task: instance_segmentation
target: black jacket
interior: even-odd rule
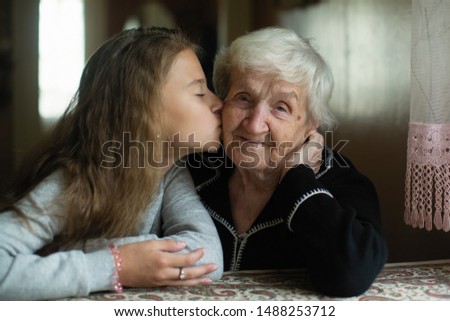
[[[227,183],[233,169],[232,162],[221,153],[213,154],[194,155],[188,158],[190,170],[199,194],[213,219],[221,237],[224,254],[224,266],[226,270],[305,268],[309,271],[313,285],[322,293],[333,296],[352,296],[361,294],[370,286],[386,262],[387,256],[387,248],[381,230],[380,210],[377,196],[373,184],[365,176],[358,172],[350,161],[332,150],[325,148],[323,157],[324,161],[318,174],[314,174],[310,168],[301,165],[289,170],[252,226],[244,235],[237,235],[232,220]]]

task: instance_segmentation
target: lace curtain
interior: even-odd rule
[[[450,232],[450,0],[412,0],[411,81],[411,104],[407,151],[407,163],[405,196],[405,212],[404,217],[405,223],[414,227],[425,228],[429,231],[433,228]]]

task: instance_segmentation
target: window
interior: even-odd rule
[[[77,90],[80,77],[85,63],[84,10],[84,0],[40,0],[39,35],[39,112],[41,117],[45,120],[50,120],[58,118],[64,111]]]

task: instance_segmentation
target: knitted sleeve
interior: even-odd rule
[[[114,269],[114,263],[109,251],[105,249],[87,254],[77,250],[55,253],[44,258],[33,253],[52,241],[54,236],[58,235],[64,223],[62,212],[64,208],[53,201],[59,195],[63,185],[63,181],[61,173],[56,172],[43,181],[20,202],[18,206],[26,216],[27,221],[20,218],[13,212],[5,212],[0,214],[0,300],[32,300],[53,299],[65,297],[86,295],[93,291],[107,290],[112,288],[112,277]]]
[[[200,248],[205,248],[205,255],[196,264],[214,263],[218,265],[217,270],[211,273],[210,277],[214,280],[220,279],[223,272],[223,256],[221,244],[219,236],[211,217],[202,203],[199,196],[196,191],[191,177],[187,168],[176,168],[168,178],[167,176],[161,215],[163,235],[179,241],[185,241],[188,247],[184,250],[191,251]]]

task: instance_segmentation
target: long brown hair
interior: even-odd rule
[[[66,181],[66,188],[61,196],[66,207],[66,224],[58,245],[70,245],[86,239],[100,237],[111,238],[136,234],[144,212],[161,180],[161,172],[150,166],[140,167],[142,157],[162,157],[158,142],[164,119],[159,102],[159,93],[176,55],[186,49],[191,49],[198,53],[200,49],[178,30],[150,27],[123,31],[102,45],[90,58],[83,71],[78,90],[68,108],[52,130],[26,161],[9,193],[3,195],[0,211],[11,209],[23,216],[15,204],[44,179],[58,169],[63,169]],[[113,166],[100,166],[105,159],[102,147],[108,142],[122,142],[122,146],[114,151],[118,156]],[[132,151],[135,146],[123,142],[124,133],[133,140],[145,144],[145,156]],[[128,167],[122,162],[128,162]]]

